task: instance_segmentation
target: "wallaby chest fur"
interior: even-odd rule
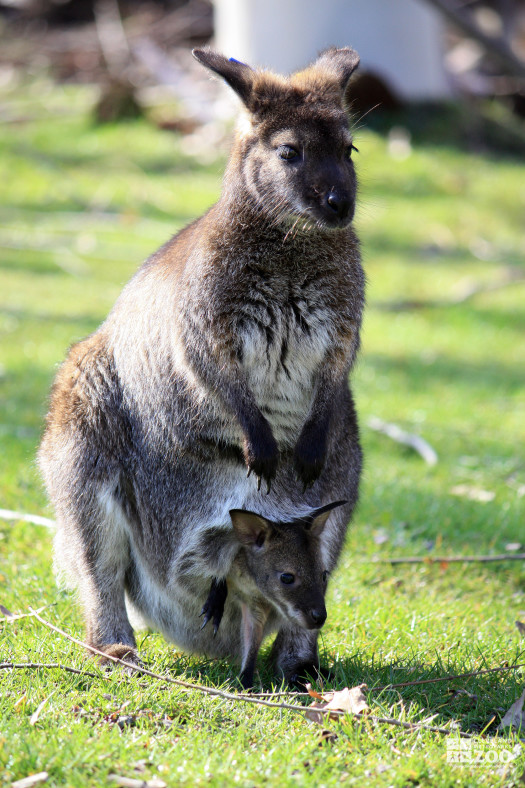
[[[125,592],[146,619],[185,649],[220,655],[241,653],[240,611],[250,598],[255,609],[265,598],[242,565],[229,511],[247,509],[279,524],[293,521],[336,499],[348,502],[330,514],[319,543],[320,560],[328,572],[335,566],[357,495],[361,461],[357,423],[347,377],[358,349],[365,288],[358,243],[350,224],[355,198],[355,181],[345,109],[347,82],[358,61],[352,50],[329,50],[308,70],[288,80],[253,70],[209,52],[198,54],[199,59],[226,79],[246,104],[247,119],[237,135],[219,203],[152,255],[126,287],[100,330],[72,348],[55,381],[39,461],[57,516],[56,563],[79,587],[91,643],[104,647],[117,643],[135,645],[124,605]],[[286,675],[301,663],[316,661],[316,632],[307,632],[269,601],[263,634],[279,628],[276,662]],[[197,617],[212,578],[229,578],[232,589],[216,639],[198,628]]]

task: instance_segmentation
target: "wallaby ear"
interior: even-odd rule
[[[331,47],[320,54],[314,65],[326,71],[331,72],[338,81],[340,85],[342,93],[345,94],[351,75],[359,65],[360,59],[356,51],[348,47],[342,48]]]
[[[309,518],[309,524],[307,527],[308,532],[316,537],[320,536],[324,528],[330,513],[334,509],[347,503],[346,499],[341,501],[333,502],[317,509],[313,511]]]
[[[237,509],[234,509],[229,512],[232,522],[234,530],[239,541],[245,546],[251,546],[262,547],[270,533],[271,525],[264,517],[249,511]]]
[[[212,50],[193,49],[192,54],[200,63],[223,78],[238,95],[246,105],[252,92],[253,78],[254,72],[251,67],[232,58],[229,59],[222,55]]]

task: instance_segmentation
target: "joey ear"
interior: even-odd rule
[[[251,546],[262,547],[270,533],[271,529],[271,524],[263,517],[250,511],[234,509],[229,511],[235,533],[239,541],[245,546]]]
[[[332,73],[334,77],[338,80],[343,94],[345,94],[351,75],[359,65],[360,59],[356,51],[348,47],[342,48],[331,47],[320,54],[314,65]]]
[[[193,49],[192,54],[200,63],[223,78],[238,95],[245,104],[248,102],[252,89],[254,71],[251,67],[232,58],[229,59],[221,54],[209,49],[204,50],[200,49]]]
[[[316,537],[320,536],[324,528],[330,513],[334,509],[347,503],[346,499],[328,504],[313,511],[309,519],[309,524],[307,527],[308,532]]]

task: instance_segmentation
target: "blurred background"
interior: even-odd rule
[[[164,121],[186,134],[193,125],[231,115],[231,104],[221,91],[189,56],[191,47],[209,44],[235,58],[286,73],[304,66],[326,45],[353,46],[361,54],[361,68],[354,87],[354,108],[358,113],[373,109],[376,115],[417,102],[467,101],[471,114],[471,135],[483,138],[482,119],[507,126],[507,135],[524,144],[523,126],[515,120],[525,115],[525,0],[368,0],[264,0],[0,0],[0,65],[4,86],[23,75],[49,74],[58,84],[99,84],[100,94],[96,109],[98,120],[112,120],[143,112],[158,120],[164,101],[172,107]],[[492,99],[489,105],[475,99]]]
[[[525,486],[525,305],[525,0],[247,0],[96,0],[0,0],[0,507],[42,512],[47,506],[33,463],[53,376],[69,345],[95,330],[107,314],[124,284],[148,254],[217,199],[235,112],[232,94],[193,59],[190,48],[209,44],[238,59],[287,72],[308,63],[325,45],[351,45],[360,52],[362,65],[353,84],[352,118],[361,195],[355,224],[361,238],[368,281],[368,302],[361,359],[353,375],[367,459],[361,508],[354,531],[355,549],[383,550],[412,542],[414,551],[430,552],[446,541],[459,547],[483,538],[488,550],[522,542]]]

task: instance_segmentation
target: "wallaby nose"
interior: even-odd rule
[[[339,219],[345,219],[349,214],[351,206],[351,201],[345,196],[333,189],[327,193],[326,202],[329,208],[336,214]]]
[[[327,617],[326,609],[322,608],[315,608],[310,611],[310,615],[314,624],[317,628],[321,628],[325,622]]]

